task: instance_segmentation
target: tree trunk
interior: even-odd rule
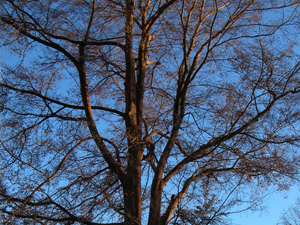
[[[130,163],[128,164],[127,173],[127,178],[126,182],[123,187],[124,195],[125,218],[125,224],[128,225],[140,225],[141,223],[141,168],[140,157],[138,153],[140,151],[135,149],[134,151],[138,154],[130,154],[130,160],[129,158]]]
[[[134,2],[133,0],[128,0],[126,3],[126,19],[125,36],[126,42],[125,47],[126,69],[125,89],[126,97],[125,99],[126,103],[126,113],[125,117],[127,141],[128,145],[128,154],[127,173],[126,180],[123,185],[125,214],[125,225],[141,225],[141,165],[143,153],[143,146],[141,141],[142,133],[142,128],[140,120],[141,112],[138,112],[137,87],[135,75],[135,61],[133,55],[133,26]]]

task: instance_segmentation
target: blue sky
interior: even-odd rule
[[[279,222],[282,212],[292,206],[295,202],[298,197],[300,197],[300,184],[299,184],[292,187],[289,191],[277,192],[274,193],[269,196],[264,203],[264,206],[267,206],[267,211],[261,212],[253,212],[249,211],[231,216],[230,219],[232,219],[232,225],[275,225]]]

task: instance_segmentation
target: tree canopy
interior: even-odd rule
[[[0,137],[0,180],[1,222],[5,224],[85,224],[89,225],[114,224],[134,225],[199,224],[225,224],[227,214],[248,209],[256,209],[261,197],[270,186],[276,186],[278,190],[285,190],[297,179],[299,170],[300,108],[299,1],[295,0],[80,0],[1,0],[0,5],[1,48],[2,56],[0,87],[1,92],[0,107],[1,118]]]

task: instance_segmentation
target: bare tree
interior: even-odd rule
[[[278,225],[299,225],[300,223],[300,198],[298,198],[293,206],[288,209],[283,211],[282,216],[279,222],[278,221]]]
[[[1,222],[8,224],[139,224],[159,225],[168,224],[225,224],[224,220],[229,213],[252,208],[258,204],[265,189],[272,185],[277,185],[278,189],[287,189],[296,177],[299,166],[299,123],[300,115],[299,100],[300,92],[298,43],[299,29],[298,0],[267,1],[241,0],[163,0],[159,1],[143,0],[78,0],[74,1],[56,0],[1,0],[0,5],[1,47],[13,56],[16,61],[2,63],[1,94],[1,156]]]

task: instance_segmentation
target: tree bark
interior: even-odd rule
[[[125,90],[126,112],[125,119],[128,148],[127,178],[123,186],[124,197],[125,217],[125,225],[137,225],[141,224],[141,166],[143,151],[141,140],[142,127],[141,126],[141,112],[138,112],[137,97],[137,87],[135,75],[135,61],[133,55],[133,17],[135,5],[133,0],[128,0],[126,3],[126,9],[125,40],[126,40],[125,47],[126,67]]]

